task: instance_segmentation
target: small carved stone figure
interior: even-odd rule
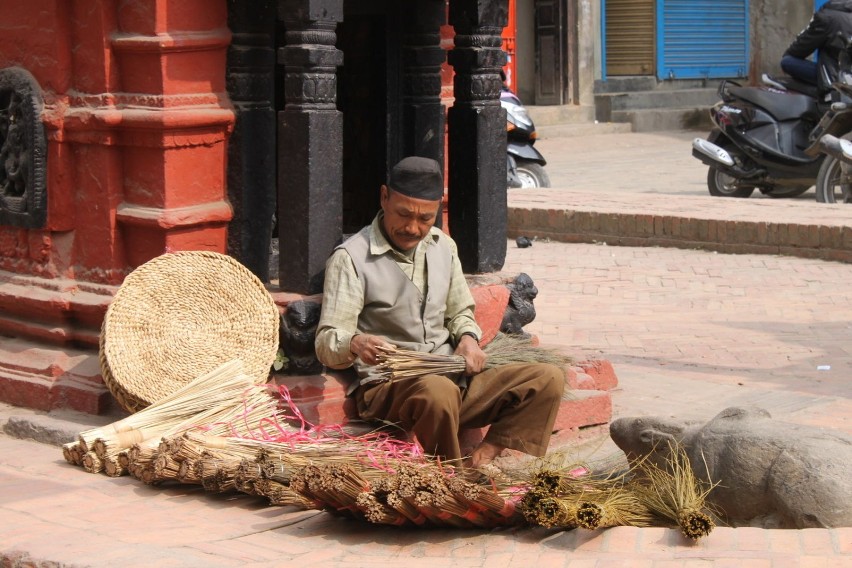
[[[0,225],[13,225],[21,227],[43,227],[46,219],[46,171],[46,149],[45,128],[42,120],[43,100],[40,87],[34,77],[25,69],[18,67],[0,68]]]
[[[28,151],[24,137],[25,133],[18,97],[14,93],[9,96],[9,101],[7,107],[1,110],[2,122],[0,122],[0,192],[4,196],[20,197],[24,195],[27,183],[26,172],[28,157]]]
[[[773,420],[764,409],[731,407],[721,412],[706,424],[674,421],[656,417],[617,418],[610,426],[612,440],[627,454],[631,461],[645,456],[661,466],[667,454],[669,441],[677,441],[685,449],[697,478],[720,483],[708,495],[707,502],[717,508],[725,521],[734,526],[748,525],[769,528],[823,528],[852,526],[852,437],[841,432]]]
[[[511,294],[503,318],[500,329],[503,333],[527,337],[531,336],[523,330],[523,326],[535,320],[536,312],[533,302],[538,293],[531,277],[525,273],[520,273],[513,282],[506,285]]]
[[[322,367],[315,354],[314,343],[317,325],[319,320],[321,305],[316,302],[299,300],[289,303],[281,319],[280,345],[289,361],[286,370],[288,374],[312,374],[320,371]]]

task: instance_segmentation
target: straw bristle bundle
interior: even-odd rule
[[[669,443],[665,467],[660,467],[646,460],[637,465],[641,475],[637,477],[633,484],[633,490],[641,502],[652,512],[678,525],[685,537],[696,540],[709,534],[715,526],[711,517],[702,511],[705,507],[706,498],[715,485],[708,485],[701,482],[696,478],[687,455],[682,447],[674,443]]]
[[[81,452],[81,446],[79,441],[63,444],[63,457],[69,464],[78,466],[82,465],[82,457],[84,452]]]
[[[450,374],[463,372],[465,368],[465,359],[459,355],[443,355],[393,347],[382,351],[379,356],[378,369],[389,378],[395,380],[414,378],[428,374]],[[573,363],[572,358],[555,350],[534,345],[531,339],[512,335],[499,334],[482,349],[487,355],[485,369],[513,363],[548,363],[563,367]]]

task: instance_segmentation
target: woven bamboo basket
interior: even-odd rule
[[[100,364],[105,385],[123,408],[131,412],[139,411],[204,374],[233,359],[242,359],[247,373],[259,384],[266,381],[278,347],[279,313],[272,298],[258,278],[233,258],[218,253],[205,251],[187,251],[162,255],[140,266],[127,276],[106,312],[100,336]]]

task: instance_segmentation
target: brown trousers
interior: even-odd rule
[[[491,425],[484,440],[493,444],[542,457],[546,451],[565,386],[565,373],[557,367],[549,364],[510,364],[490,369],[468,378],[468,387],[463,389],[450,379],[440,375],[428,375],[418,378],[364,384],[355,391],[359,416],[367,420],[379,420],[394,423],[415,435],[425,452],[449,460],[462,459],[458,436],[460,428],[479,428]]]

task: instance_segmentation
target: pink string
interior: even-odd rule
[[[276,392],[281,401],[279,405],[280,412],[260,419],[256,425],[250,424],[248,419],[253,409],[249,407],[245,396],[243,401],[244,407],[239,417],[230,423],[215,423],[198,427],[204,430],[209,430],[216,426],[226,425],[232,437],[277,443],[284,443],[295,449],[300,444],[346,441],[362,447],[355,454],[359,461],[377,469],[392,472],[392,468],[386,464],[388,460],[421,458],[425,455],[419,444],[396,439],[383,432],[374,432],[358,435],[351,435],[346,432],[343,424],[315,425],[308,421],[298,407],[286,386],[282,385],[275,387],[268,385],[269,391]],[[281,419],[297,422],[298,430],[282,425]],[[239,434],[234,424],[242,424],[245,434]]]

